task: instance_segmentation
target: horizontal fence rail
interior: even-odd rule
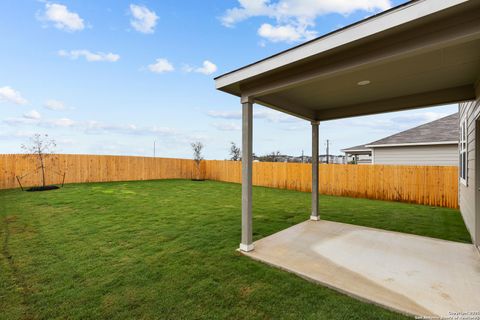
[[[458,208],[458,167],[441,166],[357,165],[320,164],[320,194],[398,201],[453,208]],[[241,183],[241,162],[209,160],[205,161],[198,168],[193,160],[180,159],[121,156],[77,155],[60,154],[46,158],[46,184],[76,183],[165,179],[203,179]],[[253,168],[253,185],[301,191],[307,192],[311,191],[311,164],[255,162]],[[12,155],[0,155],[0,189],[19,188],[18,178],[24,187],[41,185],[41,173],[37,169],[40,163],[33,155],[10,154]]]

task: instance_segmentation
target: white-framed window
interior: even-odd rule
[[[460,124],[460,130],[459,153],[459,172],[460,182],[466,186],[467,185],[468,165],[467,134],[468,136],[467,127],[467,123],[466,119],[463,119]]]

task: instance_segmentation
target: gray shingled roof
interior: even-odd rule
[[[399,144],[411,144],[434,143],[458,141],[459,139],[459,126],[458,113],[456,113],[442,118],[416,127],[367,144],[369,146]]]
[[[459,138],[459,124],[458,113],[453,114],[425,124],[413,128],[364,145],[360,145],[344,149],[342,149],[343,152],[363,150],[369,150],[371,145],[373,147],[381,145],[400,144],[413,144],[450,142],[454,141],[458,142]]]

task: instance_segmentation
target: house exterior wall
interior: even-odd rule
[[[418,146],[380,147],[374,148],[374,164],[397,165],[423,165],[446,166],[458,166],[458,145],[440,145]]]
[[[467,123],[467,166],[466,183],[459,182],[459,201],[460,209],[466,225],[472,237],[472,239],[478,247],[480,244],[480,218],[476,211],[477,202],[476,201],[478,180],[476,182],[476,161],[477,151],[475,146],[478,133],[475,129],[476,125],[476,120],[480,113],[480,99],[477,100],[460,104],[459,118],[461,123],[465,119]]]
[[[372,157],[368,155],[359,155],[357,160],[357,164],[362,165],[368,165],[372,164]]]
[[[371,155],[363,154],[358,155],[352,154],[347,153],[347,163],[350,163],[355,160],[355,157],[357,157],[357,164],[372,164],[372,159]]]

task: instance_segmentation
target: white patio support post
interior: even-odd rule
[[[253,162],[252,155],[253,133],[253,101],[248,97],[242,97],[241,101],[242,105],[242,232],[241,237],[240,250],[245,252],[252,251],[254,248],[252,237],[253,232],[252,229],[252,176]]]
[[[312,178],[311,199],[312,203],[311,204],[311,213],[310,220],[316,221],[320,220],[319,211],[319,206],[318,202],[319,198],[319,121],[311,121],[312,129]]]

